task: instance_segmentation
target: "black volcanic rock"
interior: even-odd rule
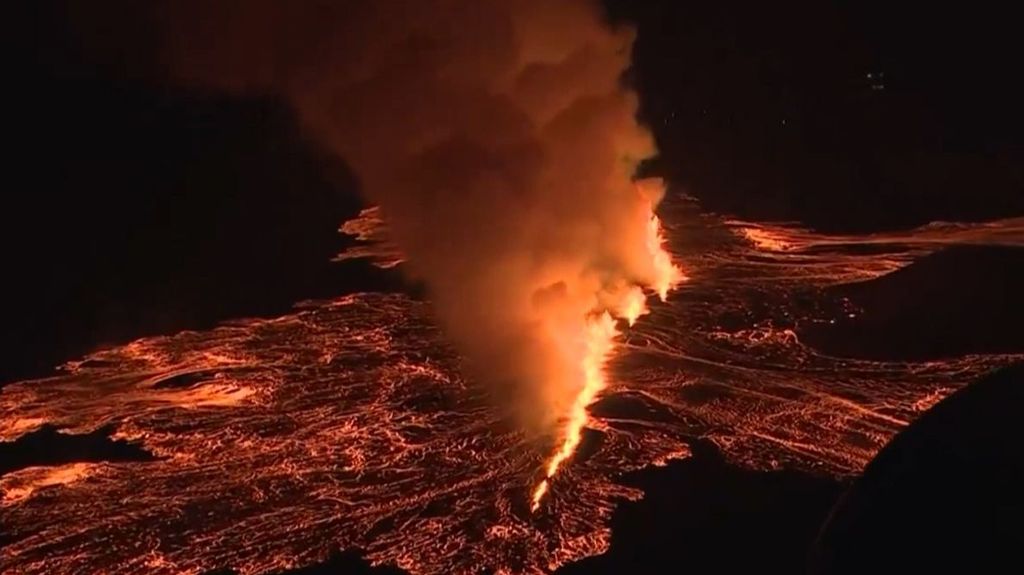
[[[615,511],[612,521],[612,543],[607,554],[587,558],[559,569],[556,573],[564,575],[689,573],[694,575],[733,573],[795,573],[803,570],[807,551],[818,529],[842,489],[837,482],[794,471],[762,472],[739,468],[726,462],[714,446],[699,440],[692,447],[693,457],[671,463],[665,467],[645,470],[629,475],[624,482],[642,488],[647,495],[638,502],[624,503]]]
[[[75,462],[126,461],[153,461],[157,459],[154,455],[140,446],[124,440],[114,440],[109,437],[115,429],[110,425],[86,434],[71,434],[62,432],[51,426],[47,425],[24,435],[11,442],[0,442],[0,476],[21,469],[34,466],[52,466]]]
[[[326,560],[312,565],[281,571],[274,575],[408,575],[407,571],[388,565],[373,567],[363,557],[361,551],[355,549],[342,552],[336,550],[331,552]],[[204,574],[208,575],[237,575],[237,572],[231,569],[224,569]]]
[[[957,246],[927,256],[905,268],[873,280],[828,289],[833,298],[847,298],[863,311],[852,319],[840,318],[835,325],[821,324],[802,326],[798,331],[802,341],[821,351],[838,356],[877,359],[922,360],[976,353],[1007,353],[1024,352],[1024,307],[1019,299],[1024,292],[1024,249],[1008,247]]]
[[[1014,573],[1024,569],[1019,551],[1024,548],[1024,429],[1020,416],[1024,403],[1024,363],[989,375],[944,400],[895,437],[870,464],[833,511],[820,536],[812,558],[812,574],[833,575],[876,573]]]

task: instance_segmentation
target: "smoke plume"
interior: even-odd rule
[[[598,6],[586,0],[372,0],[347,2],[240,0],[232,2],[174,1],[158,7],[164,63],[177,82],[218,91],[275,94],[292,105],[305,129],[351,166],[368,201],[380,206],[396,241],[408,257],[409,272],[424,281],[446,331],[464,354],[477,379],[488,383],[535,430],[551,431],[553,422],[569,417],[595,367],[607,357],[606,347],[615,335],[614,317],[634,320],[644,309],[644,288],[663,294],[681,277],[662,249],[653,210],[662,194],[659,182],[633,182],[638,162],[654,153],[652,138],[635,120],[636,98],[620,81],[630,61],[632,30],[608,27]]]

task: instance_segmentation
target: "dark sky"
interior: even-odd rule
[[[73,3],[45,0],[25,4],[11,21],[17,23],[7,131],[12,147],[2,230],[6,277],[14,295],[4,299],[6,355],[0,367],[0,380],[46,372],[50,366],[100,345],[181,329],[203,327],[233,316],[281,313],[294,301],[394,283],[366,268],[341,268],[327,262],[341,245],[336,226],[359,207],[354,184],[341,161],[329,157],[300,133],[290,112],[278,102],[183,93],[146,80],[137,70],[156,65],[148,30],[126,2]],[[641,94],[643,116],[656,132],[663,156],[650,167],[712,208],[747,218],[796,219],[829,231],[907,227],[933,220],[983,219],[1024,213],[1024,97],[1018,60],[1023,42],[1010,15],[971,5],[914,9],[876,3],[745,4],[607,0],[612,18],[636,22],[639,29],[632,80]],[[102,38],[104,27],[119,27],[133,21],[133,45],[106,46],[120,55],[100,66],[79,47],[80,37]]]
[[[1024,92],[1019,63],[1024,45],[1010,14],[973,5],[930,5],[925,9],[905,3],[842,2],[760,3],[701,2],[611,2],[617,15],[640,22],[635,54],[637,82],[648,118],[658,135],[664,159],[658,167],[712,208],[746,216],[802,220],[820,228],[855,230],[904,227],[938,219],[985,219],[1024,211]]]

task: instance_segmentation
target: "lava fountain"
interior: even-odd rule
[[[586,325],[586,351],[582,365],[583,375],[582,388],[572,404],[567,420],[563,441],[559,449],[553,454],[545,467],[545,476],[533,491],[531,503],[531,511],[536,511],[548,489],[549,481],[556,473],[561,465],[572,455],[582,438],[582,430],[588,420],[587,407],[606,386],[606,377],[604,373],[604,365],[614,349],[614,339],[618,333],[615,326],[615,321],[606,310],[596,317],[588,318]]]
[[[579,391],[573,400],[565,420],[561,443],[544,466],[544,476],[533,490],[531,500],[531,512],[537,511],[549,489],[550,482],[563,464],[572,456],[582,439],[582,432],[589,420],[588,407],[608,385],[605,365],[614,353],[619,332],[616,326],[616,318],[624,319],[631,327],[640,316],[647,313],[646,296],[641,285],[633,285],[615,295],[615,307],[591,311],[583,322],[582,343],[583,351],[580,363]],[[668,292],[685,278],[680,269],[673,263],[669,254],[664,248],[664,239],[659,218],[653,213],[656,199],[648,202],[649,212],[645,244],[654,272],[649,285],[644,286],[656,292],[663,302],[667,299]],[[656,179],[638,181],[638,190],[655,190],[654,199],[662,196],[662,182]]]

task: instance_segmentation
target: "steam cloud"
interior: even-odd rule
[[[678,275],[652,237],[652,211],[662,195],[660,185],[632,182],[637,163],[655,152],[650,134],[635,122],[636,98],[619,81],[630,60],[631,30],[609,28],[597,6],[586,0],[372,0],[347,2],[240,0],[224,2],[178,1],[158,5],[162,52],[176,81],[217,91],[275,94],[291,104],[307,130],[352,166],[369,201],[380,205],[394,237],[409,259],[410,272],[425,281],[443,324],[480,380],[490,383],[536,429],[563,415],[580,390],[589,320],[606,311],[617,316],[635,316],[644,302],[639,285],[664,292]]]

